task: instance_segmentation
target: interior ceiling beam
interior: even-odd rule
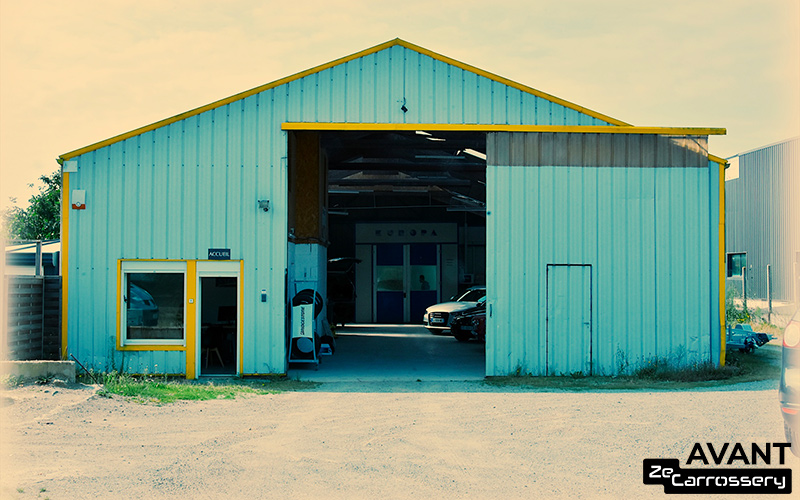
[[[478,160],[478,158],[464,153],[456,154],[458,151],[454,149],[413,149],[409,148],[401,149],[393,149],[389,148],[370,150],[369,151],[359,148],[347,148],[349,149],[328,150],[326,152],[330,161],[339,162],[358,161],[362,159],[401,159],[411,161],[429,158],[441,161],[451,161],[455,162],[472,161]]]
[[[336,186],[348,186],[377,185],[394,186],[400,188],[407,186],[429,186],[433,187],[442,186],[446,186],[471,187],[485,192],[485,186],[474,178],[466,177],[422,177],[405,179],[378,177],[357,177],[352,179],[338,178],[330,178],[329,183],[331,187]]]
[[[482,174],[485,170],[485,164],[467,163],[449,164],[445,165],[437,162],[396,163],[339,163],[335,164],[331,162],[328,167],[330,171],[345,171],[370,173],[374,175],[386,175],[386,172],[403,172],[413,176],[415,172],[425,173],[436,172],[443,172],[458,175],[458,173],[471,173]]]
[[[451,155],[455,157],[457,152],[466,149],[472,149],[484,152],[486,148],[485,134],[465,134],[461,133],[439,134],[432,136],[419,135],[413,132],[376,132],[371,134],[333,133],[324,133],[321,144],[330,158],[342,159],[348,157],[369,156],[394,156],[405,157],[421,154]]]
[[[413,186],[470,186],[473,182],[467,179],[457,179],[453,178],[449,179],[389,179],[385,180],[369,178],[365,179],[339,179],[331,182],[331,189],[337,189],[341,187],[352,186],[384,186],[398,188]]]
[[[472,162],[469,158],[442,153],[434,152],[428,152],[424,153],[396,154],[374,155],[367,156],[363,155],[357,155],[346,157],[339,159],[329,157],[329,164],[333,163],[339,165],[358,165],[366,163],[382,164],[389,165],[393,164],[404,165],[411,165],[419,163],[425,163],[457,166],[461,164],[478,164],[485,165],[485,163]]]
[[[397,160],[414,162],[435,160],[439,162],[466,163],[465,162],[485,164],[485,160],[463,153],[463,148],[459,150],[451,148],[422,149],[406,148],[395,149],[391,148],[383,148],[368,150],[362,148],[355,147],[342,149],[327,149],[326,153],[330,163],[362,162],[368,160],[386,161]]]
[[[357,141],[336,141],[336,143],[323,143],[323,148],[330,150],[356,150],[362,152],[368,151],[368,152],[400,149],[423,150],[449,150],[453,152],[469,148],[483,151],[486,147],[485,141],[465,140],[452,140],[436,141],[425,139],[417,139],[410,141],[388,141],[381,139],[370,140],[369,138]]]

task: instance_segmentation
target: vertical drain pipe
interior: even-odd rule
[[[742,273],[741,271],[742,276],[743,292],[743,307],[746,312],[747,310],[747,292],[746,271],[746,267],[742,267]]]

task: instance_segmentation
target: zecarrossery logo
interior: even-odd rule
[[[665,494],[788,494],[792,492],[792,471],[788,468],[700,468],[682,469],[678,459],[643,459],[643,484],[663,485]],[[724,443],[718,451],[712,443],[706,443],[708,455],[700,443],[695,443],[685,465],[691,465],[695,462],[700,462],[704,465],[710,465],[709,456],[714,464],[727,466],[764,464],[771,465],[773,454],[777,454],[780,466],[785,464],[785,450],[790,447],[790,443],[766,443],[763,447],[752,443],[749,457],[741,443]]]

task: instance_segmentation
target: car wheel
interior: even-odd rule
[[[466,342],[470,340],[471,339],[471,335],[465,333],[458,331],[460,332],[453,332],[453,335],[456,340],[460,342]]]

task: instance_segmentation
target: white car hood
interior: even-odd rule
[[[468,301],[464,301],[458,302],[454,301],[452,302],[448,302],[437,304],[428,308],[427,308],[426,312],[430,313],[433,312],[442,312],[451,313],[469,308],[475,306],[478,302]]]

